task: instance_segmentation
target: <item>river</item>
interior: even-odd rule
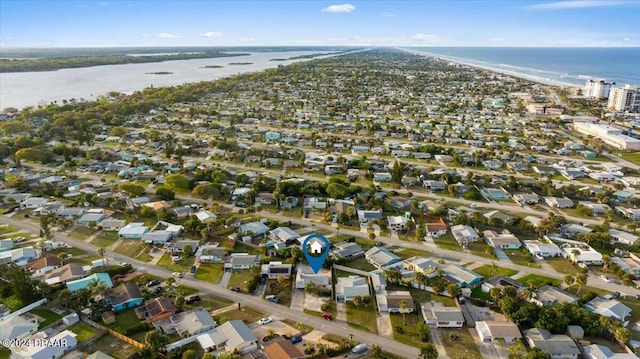
[[[240,73],[257,71],[307,60],[303,59],[280,61],[269,61],[273,59],[282,59],[322,52],[320,51],[285,51],[281,52],[252,52],[246,56],[171,61],[136,64],[108,65],[37,72],[0,73],[0,109],[11,107],[21,108],[29,106],[45,105],[55,101],[59,103],[63,100],[78,99],[92,100],[111,91],[115,91],[128,94],[150,86],[159,87],[212,80]],[[247,65],[233,65],[229,63],[252,63]],[[205,66],[223,66],[220,68],[205,68]],[[157,72],[169,72],[169,74],[152,74]],[[328,55],[320,57],[334,56]]]

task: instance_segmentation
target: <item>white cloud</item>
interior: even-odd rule
[[[348,13],[353,11],[357,8],[354,5],[350,4],[341,4],[337,5],[331,5],[321,10],[322,12],[337,13]]]
[[[569,1],[558,1],[538,4],[526,6],[525,8],[531,10],[552,10],[575,9],[586,8],[603,7],[623,5],[634,4],[638,4],[638,1],[630,1],[608,0],[573,0]]]
[[[244,38],[240,38],[240,41],[243,42],[251,42],[255,41],[255,38],[246,37]]]
[[[221,32],[204,32],[206,33],[202,33],[201,36],[206,37],[215,38],[219,38],[223,36],[223,33]]]
[[[157,37],[165,39],[177,39],[181,37],[181,36],[175,34],[169,33],[160,33],[156,35],[158,36]]]
[[[419,33],[409,37],[410,39],[415,40],[426,42],[434,42],[437,40],[437,36],[428,34]]]
[[[392,17],[396,15],[390,12],[382,12],[381,15],[383,17]]]
[[[495,37],[488,39],[493,42],[501,42],[505,40],[504,38],[500,37]]]

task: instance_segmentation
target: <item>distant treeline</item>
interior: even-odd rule
[[[77,68],[104,65],[159,62],[177,60],[228,57],[246,56],[250,54],[244,53],[205,52],[203,53],[187,53],[163,55],[127,56],[122,55],[112,56],[61,57],[57,58],[40,58],[0,59],[0,73],[15,72],[52,71],[68,68]]]
[[[301,59],[309,59],[321,56],[342,54],[350,51],[337,51],[339,52],[321,53],[315,53],[306,55],[302,55],[286,58],[278,58],[272,59],[269,61],[283,61]]]

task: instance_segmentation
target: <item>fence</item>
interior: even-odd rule
[[[145,347],[145,345],[131,338],[113,330],[108,328],[93,321],[87,318],[83,317],[80,319],[85,323],[93,327],[107,332],[118,339],[136,347],[136,348],[141,349]]]
[[[31,310],[40,306],[47,303],[47,300],[48,299],[44,298],[17,310],[14,312],[1,318],[0,317],[0,322],[8,320],[16,316],[18,316],[30,311]]]

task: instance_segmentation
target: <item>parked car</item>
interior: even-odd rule
[[[197,268],[196,267],[195,265],[192,265],[190,269],[190,273],[195,273]]]
[[[202,300],[201,299],[201,297],[199,295],[195,294],[191,295],[190,295],[186,297],[185,298],[185,303],[188,304]]]
[[[112,277],[113,280],[118,280],[126,277],[126,274],[117,274]]]
[[[265,284],[267,282],[267,278],[265,277],[261,277],[260,280],[260,284]]]
[[[584,269],[588,269],[588,268],[587,264],[583,263],[579,263],[578,265],[579,267]]]
[[[178,256],[172,256],[172,261],[174,262],[178,262],[182,261],[182,257]]]
[[[156,286],[160,284],[160,281],[155,279],[150,281],[145,285],[149,288]]]
[[[357,354],[362,353],[368,350],[368,346],[366,344],[362,343],[363,344],[356,345],[356,346],[352,348],[352,353]]]
[[[184,275],[184,273],[180,272],[174,272],[173,271],[172,276],[178,278],[182,278]]]
[[[290,339],[290,341],[293,345],[294,344],[298,343],[302,341],[302,337],[298,335],[294,336]]]
[[[156,296],[162,293],[163,287],[161,286],[155,286],[150,292],[150,293],[152,296]]]
[[[608,283],[611,283],[612,282],[611,279],[610,279],[606,276],[605,275],[601,275],[600,278],[604,281]]]
[[[122,267],[125,267],[131,265],[127,262],[123,262],[125,261],[121,262],[118,264]]]
[[[273,295],[267,295],[265,298],[265,300],[275,303],[277,303],[279,302],[279,298],[277,296]]]
[[[263,317],[265,318],[261,318],[258,322],[259,324],[263,325],[271,323],[273,321],[271,317]]]
[[[235,292],[240,292],[240,288],[238,287],[231,287],[230,289]]]
[[[620,298],[621,294],[620,292],[615,292],[611,294],[611,296],[613,299],[617,299]]]
[[[322,318],[325,320],[332,320],[333,318],[332,314],[327,312],[325,312],[322,314]]]

